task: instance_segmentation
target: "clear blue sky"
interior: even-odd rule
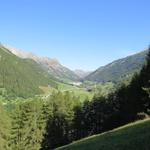
[[[24,50],[31,51],[39,55],[46,56],[59,59],[61,63],[72,69],[80,68],[88,70],[93,70],[115,59],[129,55],[142,50],[150,44],[150,0],[0,0],[0,40],[1,42]]]

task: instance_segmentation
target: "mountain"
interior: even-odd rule
[[[21,58],[26,59],[26,58],[31,59],[38,63],[39,64],[51,75],[61,79],[67,79],[75,81],[80,79],[79,78],[77,74],[76,74],[71,70],[66,67],[65,67],[59,63],[60,62],[56,59],[52,59],[47,57],[40,57],[32,53],[25,52],[21,50],[5,45],[5,49],[6,48],[10,51],[17,56]]]
[[[30,59],[23,59],[18,57],[12,53],[6,48],[2,45],[0,45],[0,93],[8,93],[14,96],[25,97],[25,98],[28,97],[43,93],[42,92],[42,90],[38,87],[43,86],[47,86],[56,87],[57,85],[55,81],[57,81],[54,77],[50,76],[41,66],[34,61]]]
[[[72,71],[66,67],[65,67],[59,63],[60,62],[56,59],[51,59],[47,57],[41,57],[37,62],[47,70],[48,70],[48,72],[49,74],[59,78],[62,79],[67,79],[75,81],[80,79],[79,78],[73,71]]]
[[[86,80],[97,82],[107,82],[109,81],[116,82],[120,80],[126,79],[130,79],[132,75],[136,72],[140,70],[145,62],[145,58],[148,51],[146,50],[145,50],[141,52],[124,58],[122,59],[117,60],[110,63],[105,66],[99,68],[95,71],[90,74],[86,77],[83,79]]]
[[[134,123],[131,123],[127,125],[121,127],[117,129],[100,134],[96,135],[83,139],[80,140],[71,144],[55,149],[58,150],[147,150],[150,148],[150,144],[149,140],[150,134],[149,129],[150,131],[150,121],[149,119],[145,119],[147,120],[138,121]]]
[[[79,69],[78,69],[73,72],[77,73],[75,74],[81,78],[84,78],[89,75],[92,71],[86,71]]]

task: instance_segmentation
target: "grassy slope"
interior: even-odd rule
[[[150,119],[146,119],[148,120],[139,121],[116,129],[102,134],[97,135],[78,141],[66,146],[56,149],[59,150],[149,150],[150,148]]]

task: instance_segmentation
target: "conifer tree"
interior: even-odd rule
[[[9,119],[8,115],[4,109],[2,104],[0,102],[0,150],[11,150],[9,145],[10,131],[10,117]]]

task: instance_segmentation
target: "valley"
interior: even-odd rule
[[[119,150],[136,147],[136,144],[132,146],[125,144],[125,137],[136,135],[138,137],[141,135],[146,142],[146,144],[141,146],[141,150],[146,150],[143,148],[148,148],[147,139],[148,135],[143,137],[143,133],[149,129],[149,119],[144,121],[139,121],[132,126],[131,122],[148,118],[150,114],[149,92],[150,68],[150,49],[141,52],[113,62],[92,72],[77,71],[77,73],[63,66],[56,60],[45,57],[41,57],[14,49],[10,49],[1,44],[0,47],[0,119],[1,122],[0,127],[0,149],[5,150],[39,150],[62,149],[90,149],[94,144],[94,149],[98,149],[102,147],[105,149],[120,147]],[[138,143],[139,139],[131,138],[131,143]],[[104,142],[106,138],[110,139],[110,145],[108,146],[107,142]],[[127,127],[122,125],[130,123]],[[116,144],[121,140],[120,145]],[[63,146],[72,143],[74,143],[67,146]],[[137,128],[140,130],[136,133]]]
[[[110,89],[114,87],[121,82],[130,82],[133,75],[141,69],[145,62],[145,59],[147,52],[146,50],[134,55],[121,59],[115,61],[92,72],[88,71],[76,70],[74,72],[60,64],[58,60],[45,57],[41,57],[31,53],[23,51],[19,49],[13,48],[10,46],[2,45],[2,43],[0,47],[1,59],[1,72],[6,71],[6,74],[1,74],[1,87],[10,93],[12,93],[15,97],[19,96],[20,97],[26,97],[22,91],[30,89],[29,93],[36,94],[34,95],[45,93],[43,94],[49,93],[56,90],[61,91],[68,91],[77,93],[78,97],[81,94],[84,100],[86,97],[91,98],[98,89],[102,88],[103,93],[106,91],[107,94],[107,88],[105,87],[110,85]],[[12,91],[12,87],[8,87],[7,82],[12,82],[14,82],[13,86],[17,86]],[[17,81],[17,76],[21,76],[22,80]],[[3,64],[4,60],[9,58],[8,62]],[[8,67],[13,69],[13,71],[7,69]],[[24,85],[20,88],[21,84],[26,84]],[[12,72],[15,70],[16,74]],[[21,68],[25,68],[22,71]],[[22,74],[26,76],[24,78]],[[117,72],[115,71],[120,70]],[[109,88],[108,86],[108,92]],[[3,82],[2,80],[3,77]],[[101,79],[98,78],[103,78]],[[7,80],[8,77],[8,81]]]
[[[110,1],[98,0],[33,0],[5,0],[0,3],[1,8],[0,15],[1,22],[0,27],[0,121],[0,150],[150,150],[150,49],[150,21],[149,17],[150,11],[150,1],[146,0],[139,1],[133,0],[127,0],[123,1],[117,0]]]

